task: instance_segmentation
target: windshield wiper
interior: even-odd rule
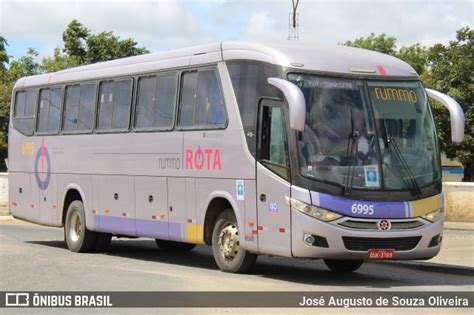
[[[344,180],[344,187],[343,192],[346,197],[351,194],[355,172],[355,163],[357,163],[357,158],[356,158],[358,150],[358,144],[360,137],[360,132],[354,128],[353,114],[351,108],[350,112],[351,126],[352,130],[348,138],[348,143],[346,155],[346,162],[348,165],[346,173]]]
[[[416,180],[416,178],[413,174],[406,160],[401,152],[397,143],[394,137],[389,134],[385,118],[382,121],[385,133],[387,145],[388,150],[391,155],[393,150],[390,150],[390,146],[392,146],[394,150],[395,154],[397,158],[400,163],[396,163],[402,166],[409,178],[409,181],[416,196],[421,197],[422,193],[420,188]],[[405,182],[406,178],[402,176],[402,178]]]

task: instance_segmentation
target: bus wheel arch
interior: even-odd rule
[[[204,241],[206,245],[212,245],[212,235],[215,224],[218,216],[224,211],[228,209],[232,209],[235,214],[235,211],[228,199],[223,197],[214,197],[209,203],[206,212],[204,223]]]
[[[64,239],[70,250],[74,252],[102,252],[107,251],[110,245],[112,235],[108,233],[104,233],[92,231],[87,228],[86,211],[87,208],[82,190],[75,185],[67,186],[67,191],[63,198],[62,213],[62,224],[64,228]],[[75,242],[71,241],[71,217],[67,215],[71,210],[71,208],[74,209],[73,221],[79,220],[82,227],[81,240],[78,240],[80,244],[78,244],[77,239]]]
[[[62,225],[64,226],[66,218],[68,208],[72,202],[77,200],[83,202],[85,202],[84,201],[83,197],[78,188],[68,188],[66,193],[63,199],[62,210]]]

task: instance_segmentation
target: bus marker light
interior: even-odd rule
[[[268,231],[268,227],[266,226],[258,226],[258,231]]]
[[[52,205],[53,210],[54,208],[55,210],[57,206],[54,202]]]
[[[386,71],[384,67],[381,65],[376,65],[376,67],[380,75],[384,76],[386,75]]]
[[[254,221],[252,220],[248,220],[248,225],[250,226],[254,226]]]
[[[279,232],[281,233],[285,233],[286,229],[281,227],[280,229],[279,227]]]
[[[10,203],[14,206],[17,206],[19,204],[15,201],[13,201]]]
[[[96,209],[92,209],[92,214],[97,214],[97,210]]]
[[[35,208],[35,205],[33,204],[29,205],[32,207],[30,208]]]
[[[188,219],[187,222],[193,224],[195,224],[196,223],[194,219]]]
[[[104,210],[105,214],[109,214],[110,210],[109,208],[104,208]]]
[[[252,234],[258,234],[258,231],[256,230],[252,230]]]
[[[152,215],[151,217],[154,221],[155,220],[157,219],[156,215]]]
[[[125,211],[124,213],[123,211],[122,216],[127,217],[128,215]]]
[[[245,240],[248,241],[254,241],[254,237],[252,233],[246,233],[245,236]]]
[[[160,219],[164,219],[165,216],[162,212],[160,215]]]

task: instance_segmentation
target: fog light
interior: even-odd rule
[[[304,242],[309,245],[313,245],[314,241],[315,243],[315,238],[311,235],[306,235],[304,238]]]

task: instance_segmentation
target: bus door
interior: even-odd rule
[[[285,197],[290,195],[288,151],[285,123],[283,112],[283,102],[279,100],[267,99],[262,99],[259,106],[258,127],[257,154],[256,172],[257,176],[257,210],[258,224],[257,228],[259,248],[261,253],[291,256],[290,221],[290,207],[287,203]]]

